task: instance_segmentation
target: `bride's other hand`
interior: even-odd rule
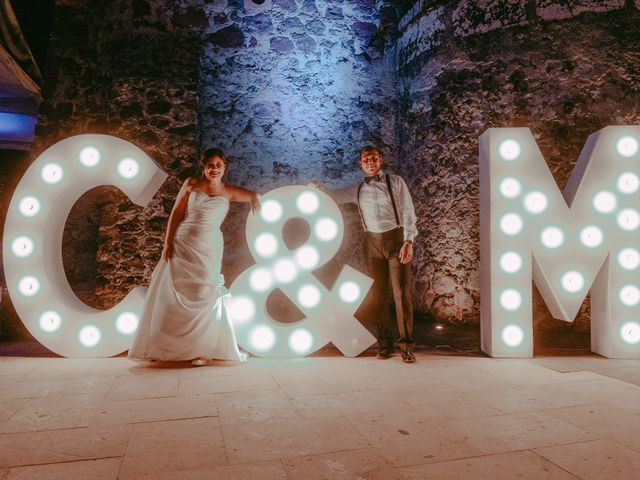
[[[163,249],[162,254],[162,259],[166,262],[170,261],[169,260],[173,255],[173,244],[171,243],[166,243]]]
[[[322,187],[321,182],[320,182],[316,180],[311,180],[313,181],[309,181],[307,184],[308,187],[312,187],[318,189],[322,189]]]
[[[256,214],[260,213],[261,209],[261,203],[259,199],[257,192],[253,192],[251,198],[250,202],[252,213]]]

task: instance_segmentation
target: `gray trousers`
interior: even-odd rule
[[[373,279],[371,308],[377,315],[377,336],[379,349],[393,350],[393,330],[388,308],[389,298],[389,285],[390,283],[395,306],[397,325],[400,337],[396,342],[403,351],[414,349],[415,342],[413,335],[412,276],[411,263],[402,264],[399,259],[399,252],[404,242],[402,226],[382,233],[365,232],[365,253],[368,272]]]

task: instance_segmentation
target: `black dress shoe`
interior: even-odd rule
[[[378,351],[377,355],[377,359],[387,359],[391,357],[392,355],[392,354],[389,350],[383,349],[382,349]]]
[[[404,351],[406,352],[402,352],[401,356],[404,363],[415,363],[416,361],[415,357],[412,351]]]

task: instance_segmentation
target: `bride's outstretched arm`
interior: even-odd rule
[[[255,214],[260,212],[261,205],[258,196],[257,192],[256,192],[239,187],[229,185],[225,186],[229,189],[231,195],[230,196],[231,201],[250,203],[252,212]]]
[[[168,221],[162,257],[164,261],[168,261],[173,256],[173,239],[177,228],[185,215],[189,195],[193,188],[193,182],[191,178],[188,178],[183,184],[177,196]]]

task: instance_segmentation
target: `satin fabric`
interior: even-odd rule
[[[213,359],[245,361],[247,356],[239,351],[228,307],[229,293],[224,286],[224,279],[220,273],[223,250],[223,239],[220,226],[229,209],[229,200],[222,196],[209,196],[203,191],[190,192],[185,217],[178,227],[174,236],[174,252],[168,262],[161,260],[154,271],[145,299],[142,316],[128,356],[132,358],[170,361],[191,360],[198,357]]]

